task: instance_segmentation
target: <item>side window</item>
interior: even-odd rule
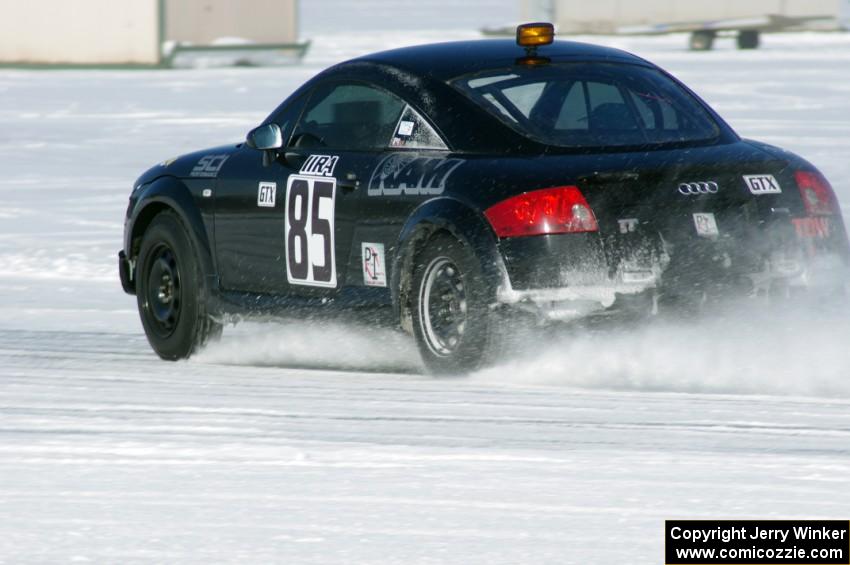
[[[493,94],[489,93],[484,93],[483,97],[495,107],[508,119],[517,124],[517,120]]]
[[[657,101],[649,97],[645,97],[638,93],[630,91],[630,96],[634,106],[637,111],[641,127],[647,130],[656,130],[661,116]]]
[[[588,115],[588,108],[585,94],[584,83],[576,81],[570,89],[565,99],[562,109],[555,126],[559,130],[589,130]]]
[[[301,147],[325,147],[333,149],[366,151],[383,149],[388,146],[405,105],[400,99],[385,91],[363,84],[333,84],[318,87],[313,93],[302,117],[295,129],[290,145]]]
[[[588,82],[587,86],[591,110],[589,116],[590,128],[594,130],[638,130],[638,125],[632,112],[626,104],[619,89],[613,84],[597,82]]]
[[[660,103],[664,122],[664,130],[676,131],[681,128],[690,129],[690,124],[679,124],[679,114],[669,101],[665,101]]]
[[[648,130],[656,130],[661,129],[667,131],[675,131],[679,129],[678,116],[670,101],[657,95],[646,93],[631,91],[630,93],[633,101],[643,122],[643,126]]]
[[[505,96],[525,117],[529,117],[536,104],[540,99],[546,84],[545,82],[532,83],[525,84],[514,87],[505,88],[502,92]]]
[[[592,111],[605,104],[612,104],[621,105],[625,104],[621,94],[618,88],[612,84],[596,82],[588,82],[587,87],[590,100],[591,110]]]
[[[390,145],[393,147],[400,147],[416,149],[425,149],[448,150],[445,144],[429,123],[422,118],[418,113],[407,105],[395,129]]]

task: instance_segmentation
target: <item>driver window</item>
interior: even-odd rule
[[[298,147],[322,147],[341,150],[365,151],[380,150],[388,146],[405,105],[401,100],[389,93],[364,84],[337,84],[319,87],[315,90],[293,135],[291,145]]]
[[[307,101],[307,97],[302,95],[297,99],[291,102],[287,101],[282,109],[277,110],[265,123],[276,123],[281,129],[283,139],[286,140],[291,136],[296,121]]]

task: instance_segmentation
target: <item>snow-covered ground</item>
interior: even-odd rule
[[[240,138],[289,92],[328,63],[379,47],[476,36],[472,31],[352,34],[313,28],[314,47],[304,65],[289,68],[106,72],[86,71],[32,72],[0,70],[0,453],[0,562],[561,563],[661,563],[663,519],[689,517],[848,518],[850,499],[850,322],[846,313],[794,313],[775,321],[754,314],[721,316],[695,326],[665,325],[604,336],[556,336],[524,358],[461,380],[433,380],[421,375],[410,341],[392,332],[359,328],[245,324],[190,362],[164,363],[151,354],[136,316],[134,299],[121,293],[115,266],[128,190],[137,174],[153,163],[189,150]],[[850,34],[769,35],[762,50],[742,53],[721,42],[714,53],[688,53],[683,36],[650,39],[592,38],[637,52],[671,70],[715,106],[741,134],[781,145],[806,156],[831,178],[850,220]]]

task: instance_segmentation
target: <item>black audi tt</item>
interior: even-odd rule
[[[554,39],[551,25],[533,24],[518,27],[517,40],[483,40],[411,47],[364,56],[329,68],[301,86],[240,143],[203,150],[153,167],[137,180],[130,197],[119,264],[123,289],[136,296],[142,324],[153,349],[164,359],[187,358],[236,314],[329,316],[344,312],[385,320],[413,334],[427,367],[435,373],[465,372],[495,359],[502,339],[520,320],[565,321],[618,314],[688,311],[714,297],[768,297],[845,288],[850,249],[836,197],[824,176],[802,158],[767,144],[740,138],[708,105],[671,75],[639,57],[618,50]]]

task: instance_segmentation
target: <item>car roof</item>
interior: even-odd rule
[[[478,40],[438,43],[406,47],[369,54],[352,60],[342,65],[364,62],[374,63],[398,67],[422,76],[427,76],[445,82],[460,76],[490,69],[515,65],[518,58],[526,56],[525,49],[517,45],[515,39],[484,39]],[[589,44],[569,41],[555,41],[553,44],[538,48],[538,56],[550,58],[555,63],[573,61],[606,61],[649,65],[647,61],[622,50]]]

